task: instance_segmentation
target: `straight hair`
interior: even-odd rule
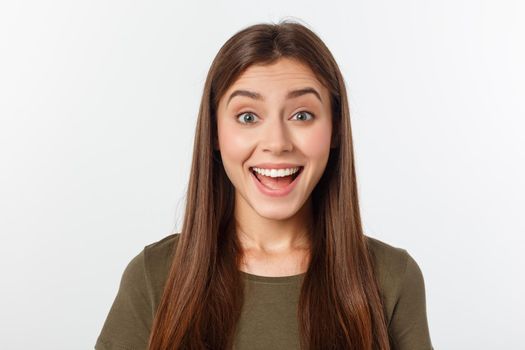
[[[213,148],[217,141],[217,109],[219,100],[242,73],[253,64],[272,64],[280,58],[294,59],[307,65],[329,92],[332,116],[332,136],[335,147],[331,148],[325,171],[312,192],[313,224],[311,228],[311,259],[302,284],[297,313],[301,350],[342,349],[365,350],[390,350],[382,297],[374,271],[374,259],[362,230],[356,181],[349,107],[344,80],[335,59],[321,39],[312,30],[299,23],[286,20],[275,24],[256,24],[242,29],[226,41],[213,60],[206,79],[197,120],[190,177],[186,197],[186,203],[181,234],[173,256],[165,287],[153,322],[149,340],[149,350],[186,349],[231,349],[244,301],[244,282],[239,268],[242,256],[242,247],[234,229],[235,190],[224,169],[219,151]]]

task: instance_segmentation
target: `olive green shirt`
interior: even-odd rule
[[[180,235],[176,233],[168,236],[159,241],[146,246],[138,255],[131,260],[123,273],[118,292],[96,342],[95,350],[139,350],[146,349],[151,327],[166,281],[172,253]],[[392,350],[432,350],[426,312],[425,289],[423,275],[416,261],[403,249],[392,246],[371,237],[365,235],[374,253],[381,292],[384,298],[388,328]],[[235,350],[282,349],[299,349],[299,335],[296,314],[301,284],[305,274],[277,277],[259,276],[240,271],[246,280],[245,301],[239,322],[237,326],[234,346]]]

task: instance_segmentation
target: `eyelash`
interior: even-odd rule
[[[306,113],[310,115],[311,115],[312,118],[308,120],[302,120],[306,122],[315,119],[315,115],[312,113],[308,111],[304,110],[300,111],[298,111],[298,112],[294,114],[294,116],[299,114],[302,113]],[[256,114],[252,112],[248,111],[244,112],[243,112],[237,115],[236,118],[238,121],[239,117],[240,117],[245,114],[251,114],[255,116],[256,116]],[[239,120],[238,123],[245,125],[252,124],[254,123],[241,122]]]

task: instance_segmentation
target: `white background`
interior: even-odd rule
[[[333,52],[348,85],[355,145],[359,191],[366,234],[405,249],[416,259],[425,277],[430,332],[435,349],[523,349],[524,276],[525,142],[523,136],[525,129],[525,4],[521,1],[348,1],[339,3],[315,1],[234,1],[218,3],[159,1],[3,1],[0,6],[0,218],[1,249],[0,349],[92,349],[115,295],[124,267],[144,246],[180,229],[190,165],[195,122],[206,73],[220,46],[237,31],[251,24],[295,18],[310,26]]]

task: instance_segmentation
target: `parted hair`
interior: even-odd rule
[[[219,151],[214,146],[217,142],[217,109],[219,100],[242,73],[253,64],[270,64],[283,57],[297,60],[309,66],[318,79],[329,90],[332,116],[332,137],[335,147],[331,148],[326,169],[311,194],[314,221],[310,231],[311,259],[302,283],[297,313],[301,350],[347,349],[360,350],[390,350],[382,298],[374,271],[374,258],[363,233],[358,200],[349,107],[344,80],[334,57],[318,35],[304,25],[294,21],[284,20],[277,23],[264,23],[252,25],[239,31],[226,41],[215,57],[207,74],[199,110],[193,147],[191,170],[180,237],[175,249],[163,293],[153,322],[149,340],[149,350],[196,349],[231,349],[244,301],[244,281],[239,270],[242,254],[241,246],[235,230],[234,209],[235,190],[224,169]]]

